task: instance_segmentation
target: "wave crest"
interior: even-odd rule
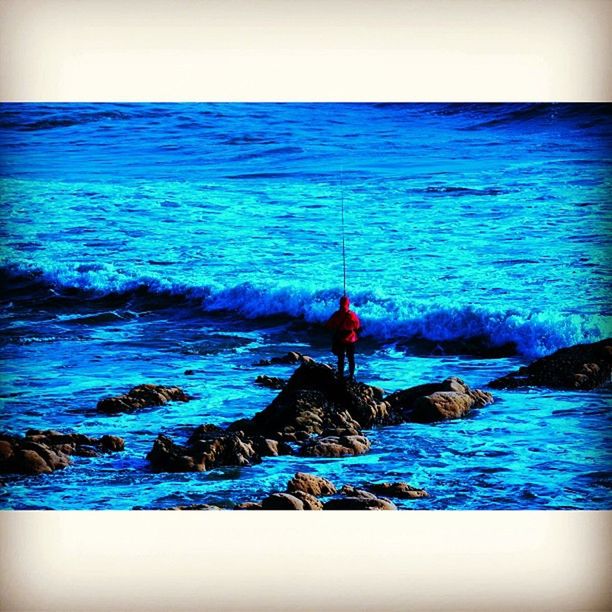
[[[610,318],[555,312],[501,309],[472,305],[455,305],[452,300],[422,301],[405,298],[391,298],[374,291],[351,294],[353,304],[361,319],[365,335],[385,343],[392,343],[420,338],[438,342],[475,339],[484,339],[491,348],[514,343],[519,353],[531,358],[542,356],[569,345],[600,340],[610,335]],[[25,283],[31,290],[45,288],[58,292],[70,292],[88,298],[119,297],[126,303],[137,295],[153,295],[165,306],[186,307],[209,313],[228,311],[249,319],[277,316],[299,318],[311,324],[323,324],[337,307],[338,291],[334,288],[314,291],[294,286],[256,286],[250,283],[243,283],[227,287],[214,284],[192,285],[176,282],[151,274],[141,276],[117,270],[112,264],[54,265],[44,270],[31,265],[13,264],[1,268],[2,276],[9,286],[19,284],[22,292]]]

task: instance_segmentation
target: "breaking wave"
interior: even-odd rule
[[[110,264],[65,265],[58,264],[44,270],[30,265],[14,264],[0,268],[2,279],[9,289],[8,296],[17,291],[20,297],[39,296],[41,290],[48,292],[51,298],[68,296],[78,300],[110,300],[128,305],[133,298],[146,296],[155,298],[157,306],[191,308],[196,313],[232,312],[249,319],[279,316],[300,319],[310,324],[322,324],[336,307],[338,295],[334,288],[316,290],[288,285],[257,286],[248,282],[226,287],[215,283],[191,285],[152,275],[141,276],[120,271]],[[438,342],[461,340],[483,339],[490,348],[513,344],[521,355],[532,358],[549,354],[562,347],[584,342],[598,341],[609,335],[610,321],[607,317],[530,310],[485,308],[474,304],[458,304],[452,299],[422,301],[400,297],[390,297],[374,290],[352,294],[353,304],[362,321],[364,335],[385,343],[422,339]]]

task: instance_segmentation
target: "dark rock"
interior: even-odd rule
[[[497,345],[493,345],[489,336],[476,336],[468,339],[440,340],[431,340],[420,337],[397,343],[397,347],[401,349],[409,349],[411,355],[465,355],[490,358],[496,358],[512,356],[517,354],[517,348],[516,343],[512,342]]]
[[[267,439],[262,436],[251,436],[242,431],[227,431],[213,425],[202,425],[194,430],[186,445],[179,445],[163,434],[159,435],[147,457],[154,471],[180,472],[189,471],[203,471],[224,466],[246,466],[260,463],[263,456],[276,456],[280,454],[291,454],[292,450],[285,442]]]
[[[123,451],[125,447],[125,444],[123,439],[117,436],[108,435],[104,435],[100,440],[100,445],[103,451],[112,452]]]
[[[493,402],[493,396],[489,393],[477,389],[473,390],[459,378],[451,377],[440,383],[433,383],[420,385],[393,393],[385,398],[396,421],[408,421],[424,423],[429,423],[454,418],[460,418],[467,415],[472,408],[479,408]]]
[[[255,384],[269,388],[276,389],[281,389],[286,385],[286,380],[278,377],[272,377],[265,375],[259,375],[255,380]]]
[[[263,510],[304,510],[304,502],[297,497],[288,493],[273,493],[262,501],[261,505]]]
[[[397,507],[389,500],[378,498],[371,498],[360,496],[362,497],[345,497],[332,499],[326,502],[323,507],[324,510],[397,510]]]
[[[0,440],[0,465],[6,464],[11,461],[14,455],[13,445],[7,440],[2,439],[4,440]]]
[[[191,505],[183,505],[167,509],[167,510],[180,511],[189,511],[202,510],[206,511],[217,510],[221,510],[221,508],[217,506],[213,505],[205,504],[195,504]]]
[[[602,386],[611,382],[612,370],[612,337],[601,341],[589,344],[582,344],[560,349],[551,355],[539,359],[530,364],[489,383],[491,387],[502,389],[512,389],[531,386],[539,386],[557,389],[578,390],[589,390]]]
[[[64,468],[70,464],[70,455],[75,455],[91,457],[99,456],[102,452],[113,452],[124,449],[124,440],[115,436],[103,436],[100,440],[81,434],[65,434],[51,430],[28,430],[25,437],[0,434],[0,473],[15,473],[34,474],[47,473]]]
[[[313,361],[311,357],[303,355],[298,352],[290,352],[286,354],[286,355],[265,360],[262,360],[255,364],[257,366],[265,366],[277,364],[283,364],[294,365],[300,363],[312,362]]]
[[[297,491],[291,494],[303,502],[303,510],[317,511],[323,509],[323,503],[313,495],[302,491]]]
[[[374,493],[349,485],[344,485],[340,490],[341,494],[347,497],[350,497],[366,499],[377,499],[377,497]]]
[[[392,483],[373,483],[366,485],[366,488],[373,493],[385,495],[391,497],[409,499],[428,497],[428,494],[425,490],[416,488],[404,482],[394,482]]]
[[[191,376],[195,374],[195,370],[191,369],[188,369],[184,371],[184,375],[189,376]]]
[[[293,374],[283,389],[270,405],[247,421],[243,420],[230,426],[231,430],[241,429],[245,431],[289,441],[304,441],[308,435],[321,435],[327,432],[350,434],[354,435],[360,432],[362,427],[385,423],[388,415],[388,405],[382,399],[382,390],[361,383],[341,381],[337,379],[335,371],[329,366],[312,361],[303,363]]]
[[[109,414],[114,414],[122,412],[131,412],[148,407],[165,405],[170,401],[180,401],[185,402],[191,399],[178,387],[168,387],[149,384],[144,384],[133,388],[129,392],[125,394],[100,400],[97,405],[97,410]]]
[[[364,454],[370,449],[370,442],[365,436],[359,435],[351,436],[330,436],[308,440],[299,450],[299,454],[303,456],[322,457],[339,457]]]
[[[299,455],[317,457],[340,457],[367,453],[371,443],[362,433],[362,428],[399,423],[408,420],[428,422],[441,419],[462,416],[472,407],[481,406],[493,400],[491,395],[477,390],[473,391],[458,378],[450,378],[441,383],[424,385],[392,394],[386,398],[382,389],[358,382],[339,380],[334,369],[297,353],[290,353],[285,359],[292,363],[301,363],[274,400],[264,409],[249,419],[243,418],[222,429],[213,425],[204,425],[195,429],[186,445],[178,445],[165,435],[159,435],[147,457],[156,471],[201,471],[223,466],[245,466],[260,462],[262,457],[293,453],[290,443],[301,444]]]
[[[261,503],[251,502],[244,502],[240,504],[239,504],[234,507],[234,510],[260,510],[263,508],[262,507]]]
[[[57,450],[53,447],[40,443],[31,441],[26,437],[23,441],[22,439],[20,446],[22,451],[32,451],[42,458],[45,463],[49,468],[49,471],[63,468],[69,465],[70,461],[68,455],[62,451]],[[72,450],[72,454],[79,454],[75,452],[76,448]],[[94,452],[94,456],[98,455]]]
[[[202,463],[197,463],[191,455],[188,447],[175,444],[170,438],[162,434],[159,434],[153,445],[152,449],[147,455],[147,459],[149,460],[154,471],[175,472],[198,471],[204,471],[206,468],[202,457]]]
[[[196,441],[203,437],[207,436],[210,434],[221,434],[224,430],[220,427],[213,424],[204,424],[195,428],[191,435],[189,439],[189,443]]]
[[[312,495],[316,497],[332,495],[336,493],[336,487],[327,479],[311,474],[301,472],[297,472],[293,478],[287,483],[287,491],[292,494],[300,491]]]
[[[49,473],[53,471],[53,469],[40,454],[33,450],[27,449],[18,449],[14,454],[14,459],[13,463],[14,467],[14,471],[26,474],[32,474]]]

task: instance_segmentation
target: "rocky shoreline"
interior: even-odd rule
[[[287,483],[286,490],[273,492],[258,502],[250,501],[233,506],[232,510],[302,510],[306,511],[329,510],[398,510],[391,498],[400,499],[415,499],[429,496],[427,492],[403,482],[385,483],[366,483],[361,489],[350,485],[344,485],[339,489],[329,480],[313,474],[299,472]],[[185,506],[177,506],[169,510],[223,510],[220,506],[205,504],[196,504]]]
[[[24,437],[16,436],[0,433],[0,473],[43,474],[67,467],[71,463],[70,456],[97,457],[104,453],[118,452],[124,450],[124,440],[118,436],[105,435],[98,439],[86,435],[73,433],[67,434],[52,430],[28,430]]]
[[[153,472],[202,472],[226,466],[250,466],[261,462],[262,458],[286,455],[337,458],[367,453],[372,447],[365,430],[410,422],[431,425],[441,421],[463,418],[495,401],[492,394],[484,390],[472,389],[459,378],[451,377],[440,382],[428,383],[386,394],[382,389],[359,382],[339,380],[333,368],[298,353],[290,353],[254,365],[287,364],[297,366],[288,380],[260,375],[254,382],[280,391],[272,402],[249,419],[240,419],[223,428],[211,423],[196,426],[183,444],[176,442],[170,437],[159,433],[146,457]],[[273,491],[262,500],[246,502],[232,507],[237,510],[260,509],[324,510],[343,509],[397,509],[392,499],[418,499],[429,494],[404,482],[345,484],[338,489],[330,482],[315,475],[298,472],[283,491]],[[98,439],[86,435],[48,430],[29,430],[24,437],[0,432],[0,473],[39,475],[65,468],[71,463],[70,456],[95,457],[124,450],[124,440],[116,436],[105,435]],[[513,389],[530,386],[544,386],[557,389],[590,390],[609,383],[612,371],[612,338],[600,342],[564,348],[489,383],[490,388]],[[181,388],[146,384],[135,387],[125,394],[99,400],[96,409],[106,414],[132,413],[174,401],[188,402],[190,398]],[[175,507],[180,510],[218,508],[207,504]]]
[[[554,389],[569,390],[591,390],[610,383],[612,375],[612,339],[609,338],[596,343],[575,345],[571,347],[563,348],[550,355],[537,360],[529,365],[520,368],[516,371],[490,382],[489,387],[500,389],[513,389],[532,386],[542,386]]]
[[[444,381],[415,387],[385,396],[383,390],[364,383],[338,380],[335,370],[328,365],[309,360],[302,362],[270,405],[249,419],[239,419],[223,429],[211,424],[201,425],[194,430],[185,445],[178,444],[164,434],[159,435],[147,457],[154,471],[203,471],[223,466],[246,466],[261,462],[262,457],[289,454],[314,457],[341,457],[366,453],[372,445],[362,430],[376,426],[395,425],[405,422],[429,423],[466,416],[472,409],[481,408],[494,401],[492,395],[484,391],[471,389],[458,378],[450,378]]]

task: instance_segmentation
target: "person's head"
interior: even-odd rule
[[[344,295],[340,298],[339,302],[341,310],[347,311],[349,310],[350,302],[348,296]]]

